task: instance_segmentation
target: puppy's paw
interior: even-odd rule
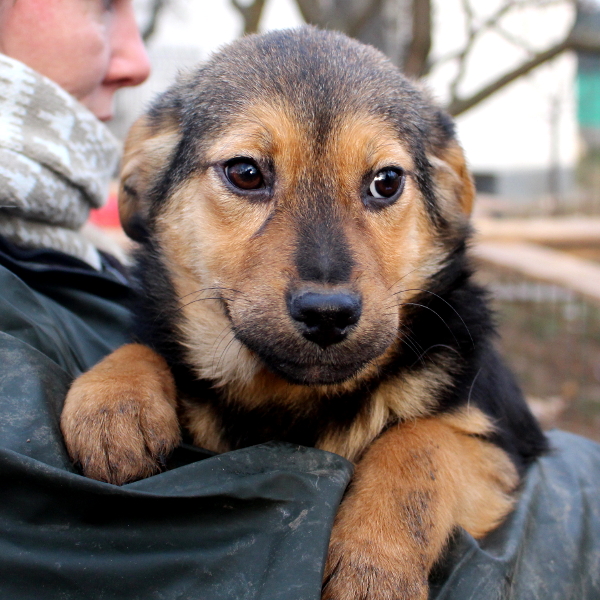
[[[175,386],[170,370],[162,358],[146,347],[132,344],[119,349],[74,382],[67,397],[61,418],[61,426],[68,451],[73,461],[80,464],[85,475],[91,478],[119,485],[154,474],[163,468],[167,456],[180,441],[180,430],[177,415]]]
[[[402,555],[389,556],[384,548],[371,541],[358,542],[357,540],[331,541],[325,573],[321,600],[426,600],[428,596],[428,583],[425,571],[416,564],[420,561],[407,560]]]
[[[359,463],[352,488],[342,502],[332,531],[323,583],[322,600],[426,600],[428,595],[428,570],[429,561],[427,540],[411,536],[400,515],[397,503],[385,501],[386,497],[381,485],[364,488],[365,478]]]

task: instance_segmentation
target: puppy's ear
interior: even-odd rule
[[[456,139],[454,122],[448,114],[438,108],[433,115],[434,128],[432,148],[428,154],[429,161],[433,168],[433,178],[435,183],[437,194],[443,204],[447,205],[450,211],[460,211],[464,216],[469,216],[472,210],[475,197],[475,188],[472,177],[467,166],[463,151]]]
[[[455,140],[450,140],[444,148],[428,158],[434,170],[433,175],[437,193],[443,204],[449,204],[451,208],[460,210],[464,215],[469,216],[472,210],[475,197],[475,188],[473,179],[468,169],[462,149]]]
[[[128,133],[124,148],[119,189],[119,214],[122,226],[126,234],[135,241],[143,241],[147,234],[147,222],[150,208],[148,194],[168,164],[173,151],[180,138],[180,130],[174,118],[163,119],[159,124],[151,123],[148,116],[144,115],[135,122]]]

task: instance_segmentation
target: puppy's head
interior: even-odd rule
[[[131,236],[144,242],[168,274],[178,307],[174,322],[187,359],[201,375],[224,385],[261,380],[263,385],[325,386],[331,391],[370,376],[396,352],[403,339],[403,314],[412,299],[443,266],[450,252],[464,240],[474,190],[449,118],[437,109],[376,50],[338,34],[307,28],[244,38],[226,48],[163,95],[130,132],[123,169],[120,200],[123,225]]]

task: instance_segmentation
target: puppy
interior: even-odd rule
[[[336,33],[307,28],[248,37],[233,43],[161,96],[134,126],[127,140],[120,191],[120,214],[126,233],[139,243],[135,271],[142,293],[136,312],[136,343],[119,349],[74,383],[63,410],[62,427],[69,452],[87,476],[118,484],[157,473],[166,454],[180,442],[180,424],[199,446],[220,452],[277,439],[339,453],[356,464],[355,477],[341,505],[332,534],[323,590],[323,599],[427,598],[429,573],[454,529],[461,526],[477,538],[495,528],[511,509],[520,478],[528,464],[546,449],[546,440],[528,410],[512,378],[493,348],[494,330],[484,292],[472,282],[467,249],[474,189],[450,119],[377,51]]]

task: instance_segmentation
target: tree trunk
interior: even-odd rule
[[[244,24],[243,29],[243,34],[246,35],[256,33],[258,32],[261,19],[266,0],[253,0],[252,2],[244,4],[237,0],[230,0],[233,7],[239,12],[243,19]]]

